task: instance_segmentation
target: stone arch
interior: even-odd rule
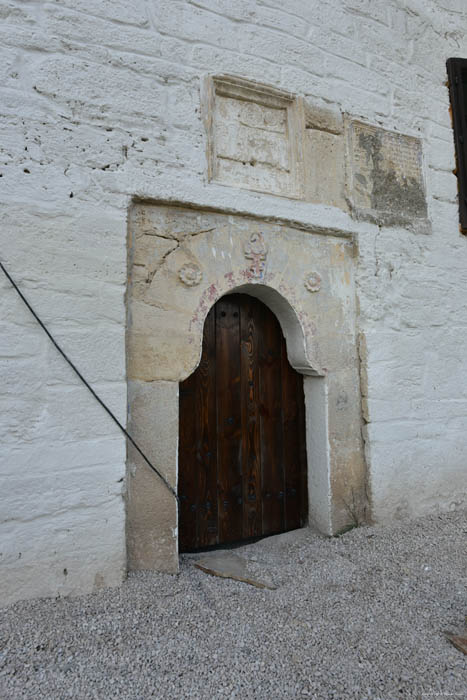
[[[321,374],[317,367],[313,366],[307,354],[307,340],[297,312],[287,298],[280,292],[268,285],[247,283],[231,290],[233,292],[249,294],[259,299],[272,311],[279,320],[286,342],[288,359],[293,368],[303,374],[312,375]]]
[[[293,368],[302,374],[316,376],[324,376],[324,372],[320,370],[316,363],[309,359],[308,346],[311,342],[307,337],[303,322],[303,316],[285,295],[284,290],[279,291],[270,285],[261,283],[251,283],[231,284],[234,280],[230,278],[227,284],[223,284],[218,281],[210,286],[211,292],[208,305],[202,302],[200,306],[202,310],[200,322],[196,324],[196,331],[191,324],[190,330],[194,344],[198,347],[198,355],[196,363],[182,378],[184,379],[192,373],[198,365],[200,360],[203,329],[205,320],[210,310],[220,298],[228,294],[239,293],[249,294],[263,302],[275,315],[279,322],[286,341],[288,359]]]

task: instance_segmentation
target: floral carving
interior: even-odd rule
[[[178,274],[181,281],[183,283],[187,286],[196,286],[201,282],[203,275],[202,271],[199,266],[195,263],[185,263],[180,269]]]
[[[304,284],[307,291],[312,292],[316,292],[320,290],[321,286],[321,281],[322,283],[321,276],[316,272],[310,272],[305,278]]]
[[[251,235],[249,239],[245,244],[244,250],[245,258],[252,261],[249,270],[253,278],[262,278],[264,273],[267,255],[268,251],[262,233],[256,232]]]

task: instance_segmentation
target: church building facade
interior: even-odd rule
[[[449,85],[446,61],[467,56],[467,11],[462,0],[238,0],[58,1],[50,5],[10,1],[2,11],[0,200],[2,204],[0,260],[61,349],[93,390],[94,396],[50,341],[7,277],[1,272],[0,401],[2,503],[0,523],[2,603],[33,597],[84,593],[120,583],[129,568],[177,573],[180,553],[304,527],[314,527],[329,537],[366,523],[384,523],[464,507],[467,503],[467,240],[459,223],[460,134],[456,158],[451,105],[463,105],[463,63]]]

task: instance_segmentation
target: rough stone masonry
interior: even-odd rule
[[[153,206],[176,206],[227,217],[245,217],[301,233],[312,249],[319,237],[327,247],[335,239],[351,251],[351,294],[347,312],[355,350],[358,426],[350,436],[364,455],[364,483],[355,496],[368,502],[364,517],[383,522],[466,505],[467,387],[466,239],[459,234],[454,151],[445,65],[448,56],[467,56],[467,13],[463,0],[288,0],[133,0],[58,0],[54,2],[0,0],[0,113],[2,136],[0,143],[1,258],[58,341],[123,424],[127,424],[127,293],[128,222],[136,202]],[[127,473],[125,440],[59,356],[6,281],[1,279],[0,353],[1,601],[78,593],[120,583],[126,572]],[[322,417],[320,460],[336,447],[329,417],[337,416],[344,396],[338,392]],[[160,231],[153,254],[165,255],[169,274],[180,275],[180,266],[172,270],[170,256],[183,232],[173,238]],[[179,288],[198,294],[197,271],[191,266],[178,279]],[[332,484],[332,459],[329,470],[329,513],[340,498],[338,483]],[[307,274],[317,273],[306,242],[296,257],[308,261]],[[321,299],[326,288],[306,294],[300,277],[300,293]],[[346,498],[350,518],[362,511]],[[178,378],[172,375],[165,388],[173,393]],[[204,261],[185,260],[205,273]],[[276,264],[281,252],[276,246],[270,258]],[[327,360],[319,368],[326,383]]]

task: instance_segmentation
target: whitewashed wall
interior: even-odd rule
[[[126,216],[131,197],[172,198],[358,231],[360,327],[367,341],[369,422],[366,431],[374,514],[379,521],[466,503],[467,401],[467,239],[459,235],[453,143],[448,108],[445,66],[447,56],[467,56],[465,0],[150,0],[58,0],[49,3],[31,0],[0,0],[0,147],[1,257],[58,340],[123,422],[126,414],[125,349]],[[113,424],[64,363],[4,279],[0,278],[1,600],[84,591],[120,582],[125,570],[124,505],[125,442]],[[423,138],[432,235],[356,223],[340,210],[206,184],[205,134],[198,105],[201,75],[228,71],[306,95],[316,105],[331,103],[370,122]]]

